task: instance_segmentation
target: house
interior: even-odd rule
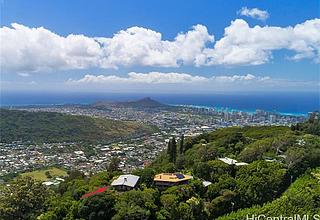
[[[194,178],[190,175],[187,175],[179,173],[160,173],[162,174],[157,174],[154,178],[155,185],[160,188],[164,188],[177,185],[188,184],[190,179]]]
[[[121,175],[111,183],[111,187],[112,186],[117,190],[121,191],[125,191],[133,189],[136,187],[140,177],[135,175],[127,174],[129,175]]]
[[[209,181],[203,181],[202,183],[204,187],[207,187],[213,183]]]
[[[236,160],[226,157],[222,158],[219,158],[217,159],[229,165],[234,165],[239,166],[248,165],[247,163],[243,162],[239,162]]]
[[[218,158],[219,160],[229,165],[235,165],[237,162],[238,161],[233,159],[226,157],[222,158]]]
[[[242,162],[238,162],[234,165],[239,166],[243,166],[248,165],[248,163]]]
[[[48,186],[56,186],[60,184],[60,182],[58,181],[46,181],[42,183],[43,185]]]

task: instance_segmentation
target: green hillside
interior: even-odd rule
[[[250,208],[244,209],[228,215],[218,218],[220,220],[235,220],[233,219],[243,220],[247,219],[247,215],[251,217],[254,215],[277,216],[293,216],[294,214],[302,216],[305,215],[309,215],[309,219],[313,219],[312,216],[318,215],[320,218],[320,181],[319,177],[320,173],[320,168],[313,170],[308,172],[304,175],[296,180],[281,197],[273,201],[262,206],[257,206]]]
[[[66,142],[77,141],[102,142],[117,138],[128,137],[151,132],[153,130],[151,127],[134,122],[120,121],[82,116],[75,116],[58,113],[48,112],[34,112],[0,109],[0,120],[1,142],[9,142],[18,140],[40,142]]]
[[[85,176],[79,171],[70,171],[67,179],[56,188],[45,188],[39,183],[31,179],[20,177],[3,186],[3,192],[0,196],[0,218],[7,219],[37,219],[41,220],[76,219],[147,219],[151,220],[156,219],[163,220],[176,219],[195,220],[200,219],[205,220],[221,218],[220,220],[246,219],[247,215],[258,214],[269,216],[290,216],[294,214],[309,215],[311,220],[314,214],[319,214],[320,200],[320,136],[312,129],[298,129],[291,127],[263,126],[265,127],[237,127],[220,129],[216,131],[195,137],[185,137],[183,141],[171,139],[166,150],[147,168],[134,170],[132,174],[140,176],[137,188],[126,192],[119,192],[110,185],[114,178],[121,174],[115,165],[107,167],[106,171],[89,176]],[[165,189],[158,188],[154,181],[155,173],[179,172],[192,175],[193,179],[186,184],[172,186]],[[239,166],[221,161],[221,157],[229,157],[248,164]],[[104,192],[87,197],[82,196],[95,191],[107,185]],[[307,122],[309,127],[314,127],[318,120]],[[212,182],[207,186],[202,185],[204,180]],[[25,190],[26,187],[33,190]]]

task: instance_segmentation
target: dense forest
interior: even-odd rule
[[[266,126],[256,127],[234,127],[221,129],[195,137],[182,137],[177,140],[173,138],[169,142],[167,151],[161,153],[155,161],[148,167],[134,171],[133,174],[140,176],[139,184],[137,189],[124,192],[119,192],[109,185],[112,180],[121,173],[117,168],[118,158],[113,159],[106,171],[88,177],[77,171],[69,171],[69,177],[57,187],[49,188],[29,178],[16,178],[7,186],[2,186],[0,197],[0,218],[11,220],[22,219],[56,220],[61,219],[88,219],[92,220],[109,219],[218,219],[224,220],[239,219],[246,219],[246,215],[263,214],[271,216],[290,216],[294,214],[307,214],[311,215],[320,214],[320,150],[319,121],[318,115],[303,123],[289,127]],[[190,174],[194,177],[188,184],[173,186],[160,190],[154,183],[153,179],[155,174],[164,172],[180,172],[186,174]],[[220,161],[221,157],[229,157],[248,164],[239,166]],[[94,191],[102,186],[110,186],[107,191],[84,198],[84,194]],[[207,186],[202,185],[204,180],[213,183]]]
[[[96,118],[85,116],[77,116],[51,112],[33,112],[14,110],[0,109],[0,120],[1,142],[8,142],[20,140],[24,141],[41,142],[74,142],[78,141],[97,142],[106,142],[111,140],[111,139],[138,135],[150,133],[155,129],[151,127],[134,122],[122,121],[117,121],[108,119]]]

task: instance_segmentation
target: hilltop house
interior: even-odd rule
[[[247,163],[243,162],[239,162],[236,160],[226,157],[222,158],[218,158],[219,160],[229,165],[233,165],[238,166],[248,165]]]
[[[111,187],[112,185],[116,190],[121,191],[125,191],[133,189],[136,187],[140,177],[135,175],[127,174],[129,175],[121,175],[111,183]]]
[[[155,185],[160,188],[164,188],[176,185],[188,184],[190,179],[194,178],[190,175],[186,175],[179,173],[160,173],[162,174],[157,174],[154,178]]]

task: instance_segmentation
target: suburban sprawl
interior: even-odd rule
[[[45,142],[41,143],[35,143],[30,140],[17,140],[7,143],[0,143],[0,176],[53,166],[57,166],[65,168],[69,170],[74,169],[82,171],[87,175],[104,170],[110,162],[111,158],[116,157],[120,158],[120,168],[123,172],[128,173],[137,168],[142,168],[149,164],[155,159],[158,154],[166,148],[170,137],[175,137],[178,141],[181,135],[192,137],[221,128],[235,126],[262,126],[266,125],[287,126],[306,120],[305,116],[282,115],[277,113],[272,113],[257,109],[256,112],[251,113],[240,111],[232,111],[227,108],[221,109],[204,107],[182,106],[170,106],[159,103],[149,98],[145,98],[140,100],[126,103],[108,103],[100,102],[90,105],[64,105],[42,106],[10,107],[9,109],[32,112],[52,112],[61,113],[69,115],[86,116],[97,118],[105,118],[120,121],[133,121],[154,126],[158,129],[155,132],[145,135],[136,136],[119,140],[110,138],[109,140],[100,142],[98,139],[95,143],[72,142],[52,143]]]

